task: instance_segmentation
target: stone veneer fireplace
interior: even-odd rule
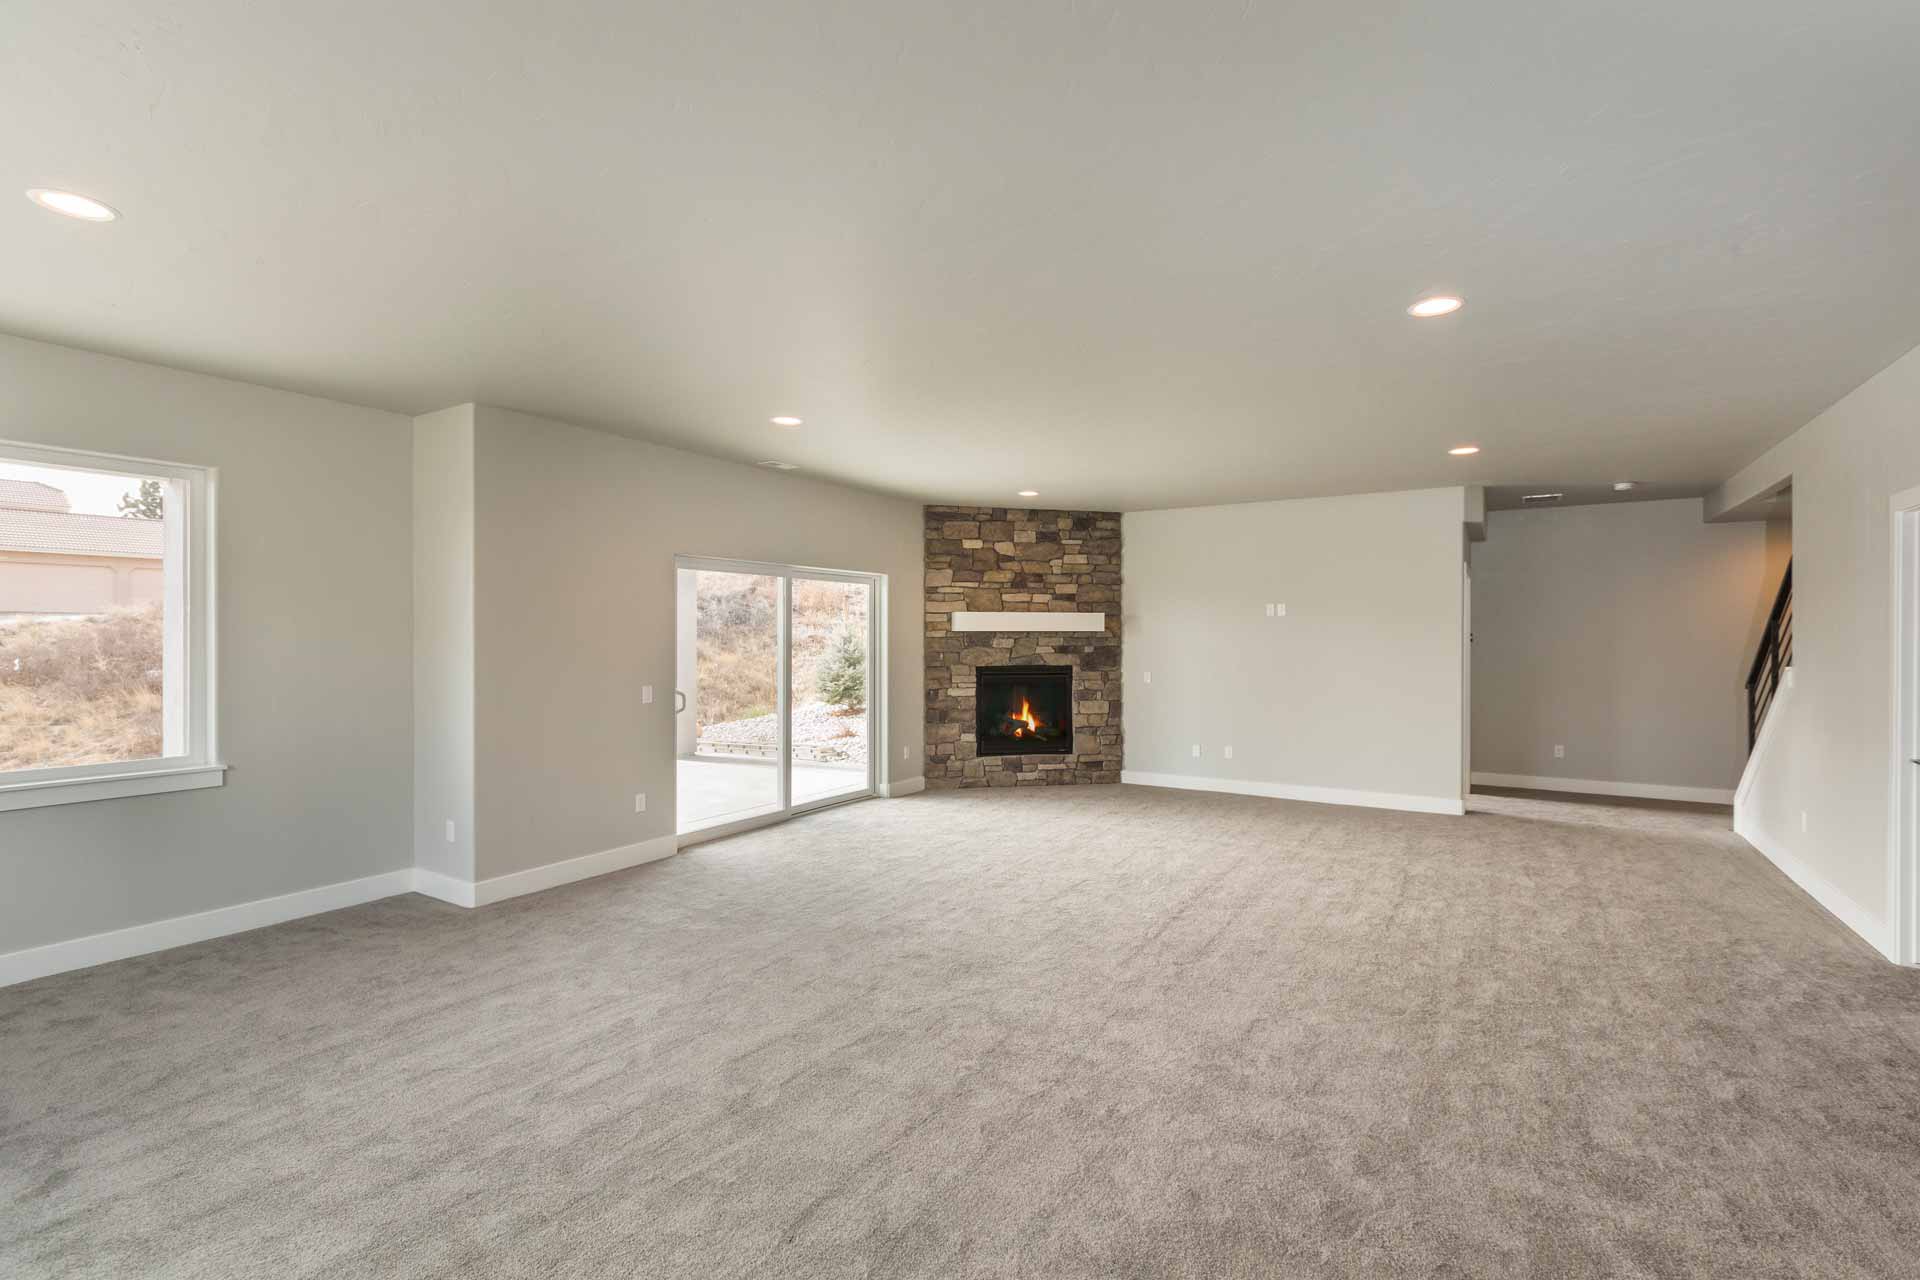
[[[1123,761],[1121,645],[1121,521],[1118,513],[938,506],[925,509],[926,780],[930,788],[1118,782]],[[1105,613],[1104,629],[1084,632],[1047,630],[963,631],[953,628],[953,614],[960,613]],[[1047,717],[1069,716],[1064,726]]]

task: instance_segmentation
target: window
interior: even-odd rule
[[[0,442],[0,810],[217,786],[224,780],[214,741],[212,636],[211,473],[205,468]]]

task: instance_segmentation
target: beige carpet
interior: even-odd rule
[[[1124,787],[933,795],[852,806],[601,879],[471,913],[412,896],[0,992],[0,1274],[9,1277],[946,1277],[1893,1277],[1920,1274],[1920,975],[1888,966],[1726,830],[1725,814],[1493,797],[1465,820]]]

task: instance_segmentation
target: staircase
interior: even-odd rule
[[[1768,618],[1767,625],[1747,679],[1748,742],[1750,754],[1757,740],[1760,729],[1779,689],[1783,673],[1792,665],[1793,636],[1792,565],[1790,561]]]

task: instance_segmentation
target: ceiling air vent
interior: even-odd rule
[[[1564,499],[1565,495],[1563,492],[1547,492],[1523,495],[1521,499],[1522,504],[1537,505],[1558,502]]]

